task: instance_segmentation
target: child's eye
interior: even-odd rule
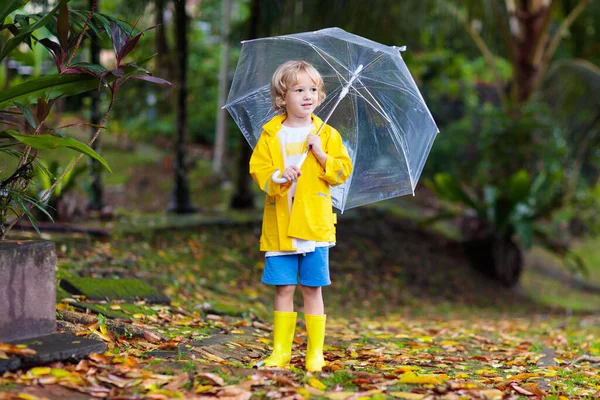
[[[318,89],[316,88],[312,88],[311,91],[313,92],[317,92]]]
[[[296,89],[296,92],[302,92],[302,89]]]

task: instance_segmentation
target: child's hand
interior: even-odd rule
[[[301,176],[302,172],[298,167],[294,166],[290,166],[285,169],[281,177],[286,179],[290,182],[294,181],[300,176]]]
[[[312,151],[314,155],[318,157],[323,155],[325,154],[321,146],[321,138],[318,136],[313,134],[309,134],[308,136],[307,145],[308,149]]]

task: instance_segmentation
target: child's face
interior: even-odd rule
[[[301,119],[309,118],[310,116],[319,104],[318,87],[313,81],[307,73],[302,72],[298,74],[298,79],[296,83],[288,88],[284,98],[286,105],[286,112],[289,116]]]

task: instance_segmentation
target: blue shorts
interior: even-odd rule
[[[263,283],[274,285],[295,285],[299,283],[304,286],[317,287],[326,286],[331,284],[329,272],[329,247],[317,247],[314,252],[303,254],[297,254],[266,257],[265,266],[262,279]]]

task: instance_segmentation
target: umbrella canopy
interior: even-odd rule
[[[413,193],[436,135],[439,131],[400,54],[400,48],[380,44],[337,28],[330,28],[317,31],[244,41],[227,102],[224,106],[230,113],[250,145],[254,147],[262,131],[262,126],[278,113],[273,107],[269,89],[271,78],[278,66],[289,60],[303,60],[312,64],[323,76],[327,97],[315,112],[330,125],[339,131],[354,165],[353,173],[345,183],[331,190],[333,204],[339,211],[407,194]],[[352,80],[348,94],[339,101],[341,90]]]

